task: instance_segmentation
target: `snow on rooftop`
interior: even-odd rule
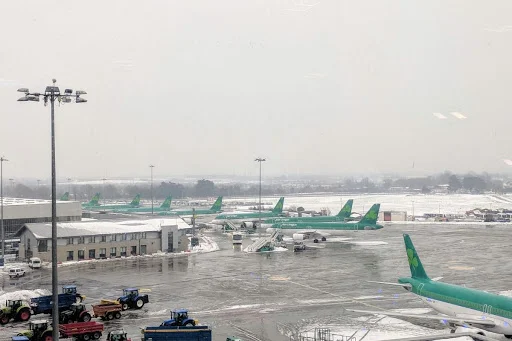
[[[51,204],[51,199],[35,199],[23,198],[19,198],[3,197],[3,202],[5,206],[23,205],[44,204]],[[61,201],[57,199],[57,202],[61,203],[74,202],[72,201]]]
[[[60,222],[57,224],[59,237],[65,238],[69,237],[108,234],[118,234],[144,232],[160,232],[162,226],[178,226],[178,229],[187,229],[191,227],[181,218],[171,219],[157,219],[141,220],[119,221],[120,222],[95,220],[75,222]],[[43,239],[51,237],[51,223],[29,223],[24,225],[33,233],[35,237]]]

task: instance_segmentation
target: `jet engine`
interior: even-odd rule
[[[293,240],[296,241],[301,241],[306,239],[304,234],[298,233],[294,233],[293,236]]]
[[[251,228],[255,229],[256,228],[256,224],[257,223],[249,221],[251,222],[244,222],[241,224],[241,228],[243,229],[247,229]]]

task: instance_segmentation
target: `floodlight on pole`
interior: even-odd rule
[[[259,227],[261,227],[261,192],[262,194],[261,186],[261,182],[262,166],[262,162],[265,162],[266,160],[265,158],[261,158],[259,157],[254,160],[255,161],[259,162]]]
[[[62,95],[58,86],[56,86],[56,79],[52,79],[52,86],[47,86],[44,92],[35,92],[31,93],[28,88],[20,88],[16,91],[26,94],[17,100],[21,102],[33,101],[37,102],[42,98],[46,107],[50,101],[51,109],[51,116],[50,120],[51,126],[51,165],[52,187],[52,302],[53,306],[52,313],[52,341],[59,341],[59,335],[58,285],[57,266],[57,220],[56,197],[56,177],[55,154],[55,126],[54,122],[55,100],[60,104],[70,103],[74,100],[77,103],[83,103],[88,101],[79,96],[86,94],[86,91],[76,91],[74,95],[72,89],[66,89]]]
[[[154,212],[154,207],[153,190],[153,168],[156,166],[152,165],[149,165],[149,166],[151,170],[151,210],[152,208],[151,212],[152,216]]]
[[[2,243],[1,241],[2,261],[2,265],[4,265],[5,259],[5,232],[3,214],[3,166],[3,162],[8,161],[4,156],[0,157],[0,203],[1,201],[0,208],[0,213],[1,235]]]

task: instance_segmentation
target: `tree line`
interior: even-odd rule
[[[262,195],[266,196],[275,195],[290,195],[302,193],[341,193],[345,192],[356,193],[416,192],[427,193],[443,188],[452,193],[482,193],[488,191],[499,193],[512,192],[512,188],[506,186],[506,182],[502,178],[485,173],[480,174],[472,173],[459,175],[447,171],[432,176],[411,178],[401,177],[394,178],[390,177],[375,181],[367,177],[359,179],[349,177],[339,181],[307,181],[307,183],[275,184],[262,184]],[[215,184],[212,180],[202,179],[193,184],[182,184],[170,181],[164,181],[153,186],[153,198],[158,199],[163,199],[171,194],[174,199],[212,197],[221,195],[229,197],[257,196],[259,192],[259,185],[243,183],[223,184]],[[115,185],[106,183],[94,185],[90,184],[80,185],[67,184],[58,186],[57,192],[59,197],[65,192],[70,192],[70,199],[84,201],[90,199],[97,192],[101,193],[101,197],[108,200],[121,199],[129,200],[139,193],[143,199],[151,199],[151,186],[147,184],[137,184]],[[14,197],[44,199],[51,199],[51,188],[47,186],[28,186],[18,182],[16,185],[4,186],[4,195]]]

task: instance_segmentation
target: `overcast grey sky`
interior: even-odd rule
[[[421,1],[265,0],[261,1],[218,0],[190,1],[156,0],[88,1],[27,0],[23,1],[2,1],[0,8],[0,95],[3,132],[0,136],[0,152],[12,161],[5,165],[6,177],[49,177],[50,155],[49,109],[38,103],[16,103],[18,86],[42,91],[55,77],[60,87],[87,90],[87,104],[70,104],[57,109],[57,172],[59,177],[122,177],[149,174],[148,164],[156,164],[155,174],[166,177],[187,174],[257,174],[256,156],[266,156],[265,174],[308,173],[327,174],[365,172],[434,172],[449,169],[455,171],[510,171],[503,159],[512,159],[511,141],[512,2]],[[450,112],[461,112],[467,119],[456,119]],[[441,113],[448,118],[439,120],[433,113]]]

